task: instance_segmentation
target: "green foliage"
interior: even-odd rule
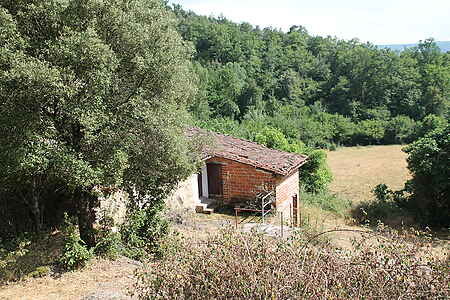
[[[87,217],[98,186],[132,187],[141,198],[148,194],[164,194],[194,170],[195,153],[182,132],[188,118],[186,107],[196,93],[195,80],[190,61],[190,51],[175,29],[176,19],[161,0],[77,1],[3,1],[0,5],[0,140],[0,190],[7,189],[12,193],[24,187],[28,194],[21,197],[32,215],[38,230],[43,225],[41,221],[45,187],[55,185],[57,190],[65,189],[79,205],[80,233],[91,248],[95,239],[91,237],[93,219]]]
[[[195,116],[204,119],[226,117],[236,121],[255,120],[253,112],[257,111],[265,117],[257,122],[263,121],[262,127],[267,126],[280,130],[287,138],[298,139],[310,147],[333,148],[337,145],[408,143],[414,138],[415,123],[431,113],[445,118],[449,113],[450,61],[447,54],[440,52],[432,38],[421,42],[418,46],[399,53],[354,40],[349,41],[311,36],[304,28],[291,30],[285,33],[273,28],[261,29],[246,23],[236,24],[222,17],[218,18],[200,16],[185,11],[179,6],[174,6],[173,10],[179,19],[178,29],[184,39],[192,43],[195,48],[195,70],[201,79],[199,83],[200,89],[197,104],[190,108]]]
[[[332,212],[341,216],[347,216],[350,208],[351,208],[351,201],[340,197],[327,191],[321,191],[317,193],[309,193],[302,189],[299,196],[301,201],[309,205],[313,205],[318,207],[326,211]]]
[[[417,124],[412,119],[407,116],[401,116],[401,115],[391,119],[386,126],[385,135],[384,139],[386,143],[393,144],[403,144],[411,142],[415,136],[417,128]]]
[[[151,254],[158,256],[164,255],[164,250],[160,243],[169,231],[169,223],[162,214],[160,207],[149,207],[142,209],[132,209],[128,215],[127,220],[121,227],[120,232],[125,249],[124,250],[124,255],[134,259],[142,259]]]
[[[355,136],[353,138],[353,143],[363,145],[375,144],[379,144],[383,138],[385,134],[385,122],[380,120],[365,120],[358,123],[356,128],[357,128]]]
[[[429,225],[450,226],[450,216],[448,212],[450,211],[450,173],[449,169],[450,161],[450,126],[446,125],[427,134],[404,149],[408,156],[407,160],[409,169],[413,178],[406,183],[407,190],[412,193],[409,205],[416,211],[420,218],[425,224]]]
[[[314,193],[318,193],[327,189],[328,185],[332,180],[333,176],[329,167],[327,163],[327,156],[325,151],[321,150],[314,150],[309,149],[305,153],[308,157],[307,163],[303,165],[300,174],[300,182],[303,188],[308,192]]]
[[[46,231],[38,233],[23,233],[2,241],[0,239],[0,285],[5,283],[17,281],[31,277],[38,277],[45,276],[53,272],[54,267],[57,263],[63,246],[63,241],[60,233]]]
[[[434,115],[427,115],[422,121],[420,124],[417,135],[418,139],[419,138],[423,137],[429,133],[433,132],[431,131],[442,129],[448,126],[448,120],[442,117],[441,117]]]
[[[386,184],[379,184],[372,191],[376,199],[372,201],[363,202],[358,204],[352,211],[353,216],[359,223],[374,226],[380,223],[396,225],[409,225],[411,213],[407,209],[407,204],[408,196],[406,195],[404,190],[396,191],[390,190]]]
[[[257,133],[254,139],[254,141],[260,144],[264,145],[269,148],[282,150],[287,151],[289,146],[289,145],[288,141],[282,132],[274,128],[270,127],[264,127],[261,131]]]
[[[26,237],[17,237],[16,239],[12,240],[8,243],[0,244],[0,281],[12,281],[17,279],[25,275],[20,272],[16,272],[19,270],[15,270],[14,265],[18,264],[18,261],[23,257],[29,253],[29,247],[31,243],[30,239]]]
[[[50,266],[42,266],[38,267],[32,272],[27,275],[27,277],[32,277],[36,278],[43,277],[49,274],[50,274],[51,270]]]
[[[101,218],[99,223],[99,227],[96,234],[97,238],[97,242],[92,252],[96,255],[104,257],[111,259],[117,259],[122,252],[123,248],[121,241],[121,236],[114,225],[114,221],[111,217],[105,216]]]
[[[88,250],[83,240],[81,240],[75,226],[72,222],[68,220],[66,214],[66,218],[64,232],[64,245],[63,250],[59,259],[59,264],[65,269],[71,271],[78,269],[83,268],[93,256],[93,249]]]

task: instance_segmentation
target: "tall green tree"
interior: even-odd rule
[[[0,174],[2,185],[12,181],[33,184],[37,178],[61,182],[69,191],[77,205],[81,237],[91,247],[95,241],[92,232],[96,199],[103,186],[130,187],[135,195],[150,204],[163,198],[166,192],[191,171],[193,158],[187,143],[182,136],[183,124],[186,119],[185,107],[195,91],[189,64],[190,54],[175,29],[176,21],[163,2],[156,0],[1,0],[0,6],[0,160],[5,169]]]

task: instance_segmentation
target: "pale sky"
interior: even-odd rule
[[[185,10],[191,10],[200,15],[215,16],[222,14],[228,19],[237,22],[246,22],[263,27],[281,28],[285,32],[293,25],[303,25],[311,35],[329,36],[329,35],[344,39],[358,38],[363,42],[369,41],[374,44],[390,44],[413,43],[432,37],[439,41],[450,41],[450,0],[170,0],[169,3],[181,4]]]

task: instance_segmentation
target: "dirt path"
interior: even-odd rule
[[[81,271],[69,272],[65,273],[58,277],[47,276],[42,278],[34,279],[5,286],[0,287],[0,300],[13,300],[17,299],[24,300],[64,300],[81,299],[85,300],[110,299],[132,299],[127,294],[127,289],[133,284],[133,273],[140,264],[126,258],[121,258],[116,261],[103,260],[97,259]]]

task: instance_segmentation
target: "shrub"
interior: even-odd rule
[[[390,190],[385,184],[378,184],[372,191],[376,199],[373,201],[368,201],[360,203],[353,209],[353,216],[360,224],[375,225],[379,223],[379,222],[392,224],[405,222],[410,218],[410,214],[406,208],[407,198],[404,190],[394,191]]]
[[[327,189],[328,185],[332,180],[333,176],[329,167],[327,163],[327,155],[325,151],[321,150],[316,150],[308,149],[302,154],[306,154],[308,158],[307,162],[302,166],[301,171],[299,175],[302,186],[307,192],[314,193],[318,193]]]
[[[129,257],[135,259],[141,259],[150,254],[161,256],[163,253],[163,249],[160,244],[160,241],[166,236],[169,231],[169,224],[168,220],[164,218],[160,205],[157,205],[152,207],[142,209],[134,208],[128,215],[127,220],[121,227],[120,231],[123,243],[125,247],[124,254]]]
[[[110,217],[105,216],[100,219],[97,235],[97,243],[93,250],[96,255],[111,259],[116,259],[120,255],[122,250],[121,237],[119,232],[116,232],[116,228],[114,226],[114,220]]]
[[[50,274],[51,270],[50,266],[42,266],[38,267],[32,272],[27,275],[28,277],[32,277],[36,278],[43,277],[49,274]]]
[[[427,134],[404,149],[408,156],[407,160],[408,168],[412,174],[412,178],[406,185],[408,189],[412,194],[409,201],[410,208],[414,210],[424,224],[431,226],[450,226],[450,167],[450,126],[448,124]]]
[[[59,259],[59,264],[65,269],[70,271],[78,269],[84,267],[87,263],[93,256],[93,249],[88,250],[83,240],[82,241],[77,232],[75,225],[68,220],[66,214],[66,220],[65,224],[64,233],[65,237],[63,250],[61,255]]]
[[[448,288],[449,280],[445,263],[431,259],[423,260],[417,256],[417,251],[426,242],[405,242],[399,235],[392,239],[379,239],[379,245],[362,244],[354,251],[342,251],[324,243],[317,247],[297,240],[287,241],[276,240],[262,235],[243,234],[225,230],[201,243],[188,240],[179,241],[179,251],[155,262],[149,269],[138,272],[138,280],[134,287],[134,294],[140,299],[319,299],[370,299],[374,298],[389,299],[402,297],[411,299],[416,298],[444,298],[450,296]]]
[[[412,119],[407,116],[400,115],[389,120],[386,126],[384,141],[387,144],[401,144],[408,143],[412,141],[414,137],[417,125]]]
[[[31,245],[31,241],[28,237],[20,236],[8,242],[0,245],[0,281],[12,281],[18,279],[23,275],[15,266],[21,258],[28,254],[29,250],[29,246]]]
[[[381,120],[363,120],[357,124],[355,133],[353,137],[353,143],[356,144],[361,145],[380,144],[380,142],[383,138],[385,136],[385,132],[386,122]]]

